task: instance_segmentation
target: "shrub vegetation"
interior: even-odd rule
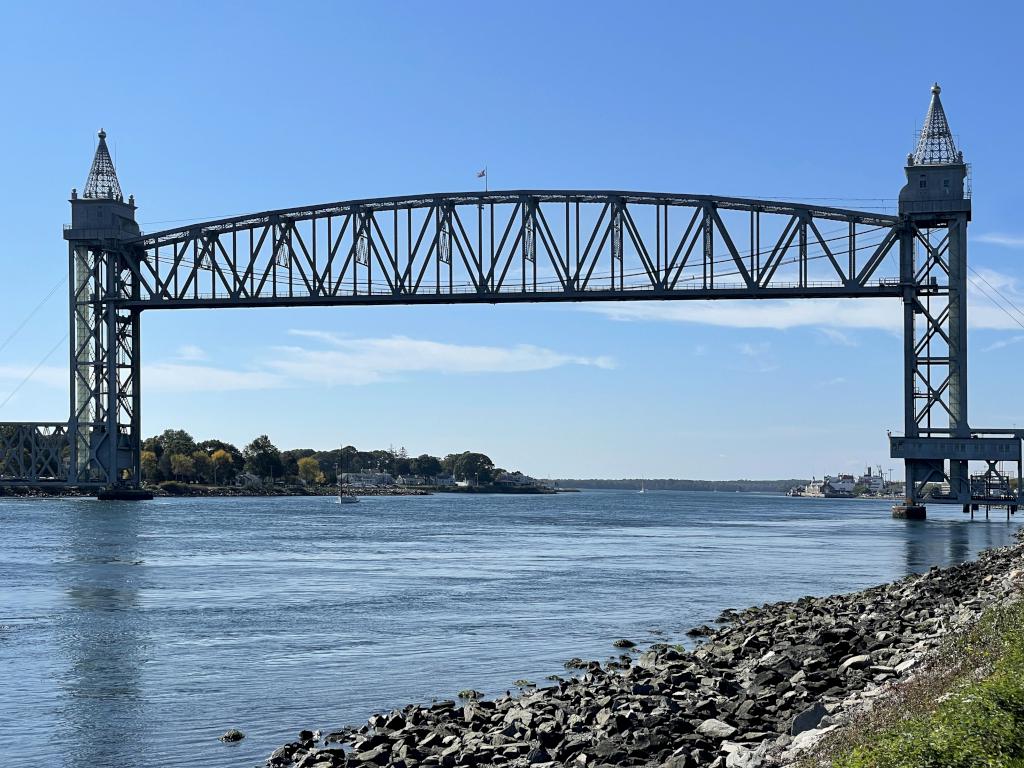
[[[1024,602],[989,611],[973,629],[950,639],[937,663],[918,674],[917,678],[824,744],[814,763],[821,764],[821,758],[839,768],[1024,768]]]

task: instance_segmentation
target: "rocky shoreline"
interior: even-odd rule
[[[426,706],[414,705],[371,717],[366,725],[325,734],[304,730],[296,741],[277,749],[265,762],[271,768],[470,768],[487,765],[519,767],[663,766],[667,768],[747,768],[788,764],[824,734],[844,725],[874,698],[884,694],[928,664],[949,632],[970,627],[986,609],[1020,598],[1024,580],[1024,545],[1019,534],[1015,545],[984,551],[977,560],[853,593],[770,604],[741,611],[725,610],[716,627],[701,626],[688,633],[699,640],[693,652],[662,643],[604,664],[573,659],[565,665],[581,674],[552,686],[490,700],[445,701]]]

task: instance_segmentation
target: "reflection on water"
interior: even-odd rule
[[[540,682],[570,657],[605,658],[613,640],[684,642],[686,629],[712,619],[724,608],[851,590],[969,558],[981,548],[1008,543],[1017,522],[974,520],[937,508],[925,522],[891,520],[887,503],[732,494],[595,492],[538,497],[439,496],[365,499],[354,509],[319,498],[162,500],[140,504],[0,499],[0,765],[28,765],[153,768],[189,764],[218,768],[252,766],[303,727],[338,727],[379,710],[472,688],[494,693],[523,677]],[[221,745],[216,737],[232,726],[248,734],[239,744]]]
[[[56,571],[67,602],[59,632],[61,653],[66,657],[67,673],[60,682],[64,697],[63,715],[66,732],[61,736],[73,747],[66,763],[93,766],[131,766],[138,750],[147,750],[149,729],[145,724],[145,699],[140,680],[144,663],[141,635],[146,624],[138,611],[141,560],[139,536],[141,520],[135,507],[128,503],[95,504],[68,519],[64,566]]]
[[[997,519],[972,521],[966,518],[959,519],[950,516],[942,517],[934,513],[932,519],[921,521],[901,521],[907,526],[909,535],[905,539],[905,560],[907,573],[921,573],[933,566],[962,562],[972,557],[974,552],[1008,543],[1019,526],[1017,522]]]

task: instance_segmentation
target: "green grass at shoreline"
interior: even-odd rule
[[[893,696],[826,741],[812,762],[820,766],[819,758],[837,768],[1024,768],[1024,603],[1018,603],[988,611],[973,629],[950,638],[937,662]]]

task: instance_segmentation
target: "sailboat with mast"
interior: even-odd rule
[[[344,479],[343,465],[344,451],[342,446],[341,458],[336,466],[336,470],[338,490],[338,494],[336,500],[336,504],[346,504],[357,503],[359,500],[357,496],[351,492],[346,493]]]

